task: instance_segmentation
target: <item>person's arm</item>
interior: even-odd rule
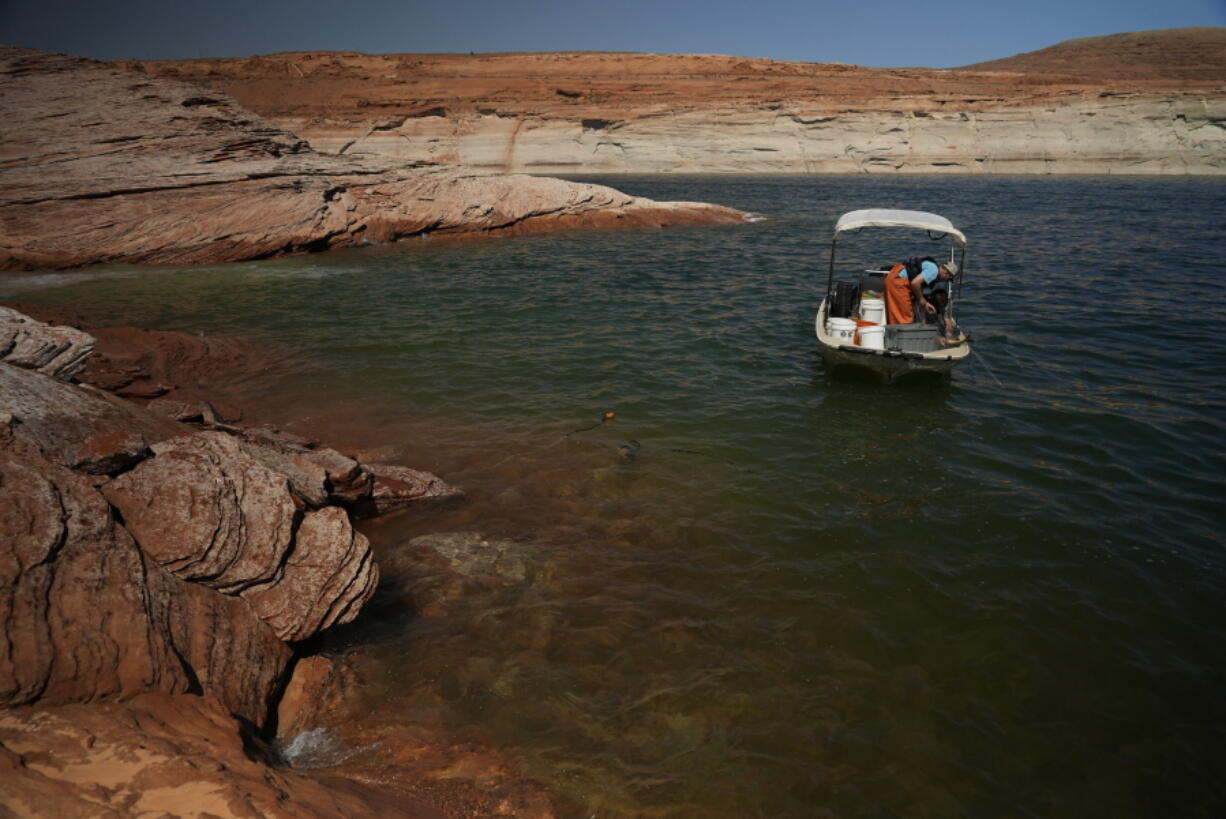
[[[925,281],[922,275],[916,275],[910,279],[909,283],[916,303],[922,305],[925,310],[930,313],[935,314],[936,310],[935,306],[925,299],[922,293]]]

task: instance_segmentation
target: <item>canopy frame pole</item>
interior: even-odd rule
[[[826,300],[828,305],[833,292],[833,279],[835,267],[835,258],[838,239],[837,232],[832,240],[830,256],[830,261],[826,295]]]
[[[965,265],[966,245],[955,243],[956,247],[951,247],[951,259],[956,251],[959,251],[958,265],[959,273],[955,278],[950,289],[947,311],[948,317],[956,322],[956,305],[960,298],[966,271]]]

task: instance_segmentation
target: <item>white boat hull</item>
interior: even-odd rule
[[[920,353],[883,350],[874,350],[847,344],[829,335],[826,331],[826,302],[823,301],[816,316],[815,329],[824,361],[830,369],[849,368],[865,370],[878,374],[887,381],[893,381],[905,376],[929,374],[938,376],[950,373],[954,366],[970,357],[970,347],[969,342],[927,353]]]

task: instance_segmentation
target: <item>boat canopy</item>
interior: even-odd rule
[[[866,227],[901,227],[918,229],[950,235],[959,244],[965,248],[967,241],[965,236],[953,226],[949,220],[939,215],[920,211],[885,209],[866,209],[849,212],[840,217],[835,227],[834,237],[836,241],[840,233]]]

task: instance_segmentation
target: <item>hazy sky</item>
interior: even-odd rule
[[[353,50],[371,53],[603,50],[666,53],[708,53],[802,61],[842,62],[881,67],[910,66],[949,67],[1014,55],[1073,38],[1141,30],[1226,24],[1226,0],[840,0],[432,0],[198,0],[0,0],[0,42],[106,59],[237,56],[293,50]]]

